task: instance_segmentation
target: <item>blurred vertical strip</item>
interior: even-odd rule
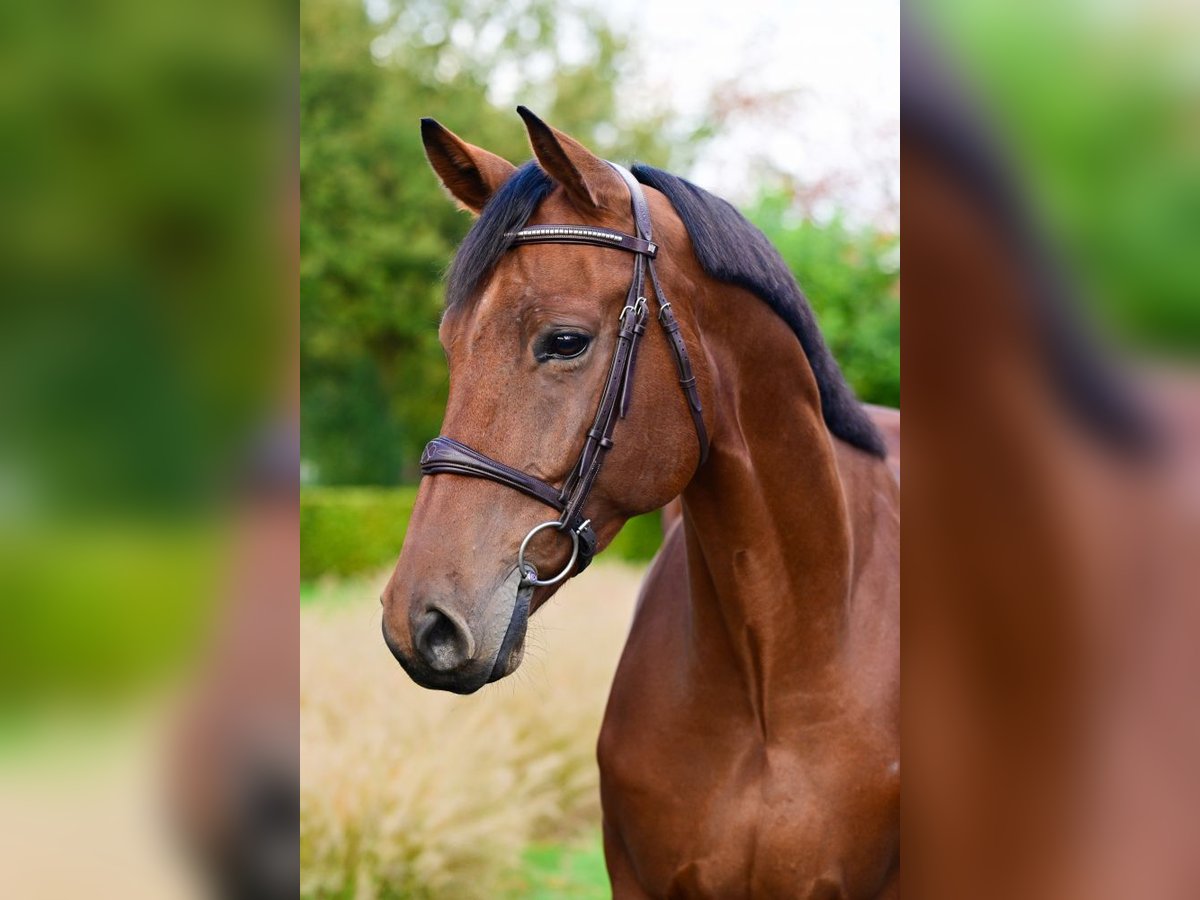
[[[292,2],[102,0],[93,4],[46,0],[4,4],[0,12],[0,849],[0,896],[161,896],[199,889],[166,848],[186,847],[219,895],[294,896],[297,743],[298,263],[297,8]],[[130,798],[120,814],[87,800],[112,794]],[[67,769],[88,783],[63,786]],[[68,852],[70,867],[43,863]]]
[[[923,898],[1186,898],[1200,896],[1200,570],[1200,380],[1193,366],[1200,353],[1200,159],[1195,11],[1178,4],[927,2],[906,9],[902,73],[902,174],[906,304],[903,311],[905,406],[904,657],[906,893]]]

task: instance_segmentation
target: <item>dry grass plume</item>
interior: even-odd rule
[[[383,644],[379,629],[379,578],[324,584],[301,613],[301,893],[310,898],[490,898],[498,896],[524,848],[533,841],[569,839],[598,825],[600,818],[595,743],[612,674],[626,633],[642,570],[613,564],[600,564],[569,586],[532,620],[525,660],[516,674],[467,698],[423,689],[410,682]]]

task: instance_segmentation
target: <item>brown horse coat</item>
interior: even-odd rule
[[[599,746],[607,853],[616,896],[876,896],[894,875],[898,849],[898,736],[899,594],[898,487],[880,461],[828,437],[810,397],[800,396],[772,370],[736,366],[739,354],[761,352],[765,334],[775,334],[770,350],[787,360],[790,335],[762,304],[709,298],[701,306],[715,314],[727,309],[726,321],[702,321],[701,333],[747,335],[746,345],[720,348],[716,371],[736,373],[736,384],[721,390],[712,460],[683,493],[684,514],[649,573],[613,688]],[[802,425],[796,443],[781,439],[778,423],[783,415]],[[797,347],[787,371],[807,371]]]

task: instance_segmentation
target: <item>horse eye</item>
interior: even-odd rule
[[[587,335],[574,332],[562,332],[551,335],[545,346],[545,355],[550,358],[569,359],[580,355],[589,347],[590,339]]]

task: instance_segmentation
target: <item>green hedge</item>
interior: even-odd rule
[[[660,512],[656,511],[649,514],[637,517],[628,521],[603,554],[605,559],[617,558],[631,562],[644,563],[650,561],[657,552],[662,542],[662,529]]]
[[[396,560],[412,510],[417,490],[412,487],[395,488],[302,488],[300,507],[301,579],[311,579],[325,575],[347,576],[380,568]]]
[[[346,576],[376,570],[394,563],[399,553],[416,495],[416,487],[378,488],[311,487],[302,489],[300,509],[301,578],[311,580],[325,575]],[[629,521],[603,555],[634,562],[645,562],[652,558],[661,543],[660,513],[655,512]]]
[[[110,519],[0,531],[0,758],[8,742],[45,713],[44,723],[53,727],[59,709],[81,710],[126,702],[148,690],[159,691],[164,679],[176,679],[208,639],[214,619],[214,599],[221,589],[219,574],[228,563],[227,542],[212,522],[170,522]]]

